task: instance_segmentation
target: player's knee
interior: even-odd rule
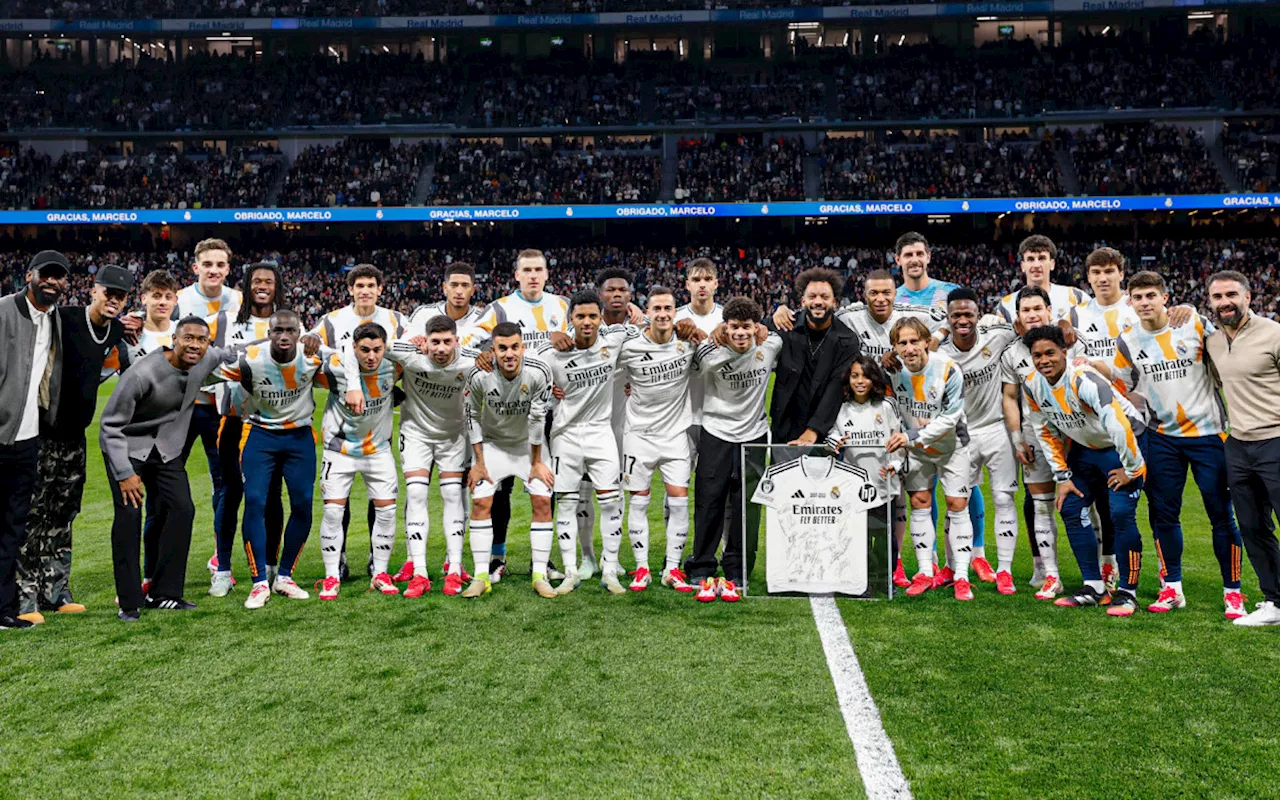
[[[532,512],[539,521],[545,521],[550,519],[551,511],[551,498],[543,496],[532,496],[531,503]]]
[[[963,497],[958,497],[946,496],[946,507],[949,512],[958,512],[967,510],[968,506],[968,499]]]
[[[912,509],[927,509],[931,507],[933,499],[932,494],[928,492],[916,492],[911,494],[910,499],[910,504]]]

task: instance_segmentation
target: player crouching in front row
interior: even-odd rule
[[[1131,402],[1112,390],[1106,379],[1090,366],[1077,367],[1069,363],[1064,335],[1056,326],[1035,327],[1023,337],[1037,372],[1029,377],[1024,388],[1034,428],[1055,474],[1057,508],[1061,515],[1084,582],[1082,589],[1054,601],[1059,606],[1111,605],[1109,616],[1129,616],[1137,609],[1136,588],[1140,569],[1142,544],[1136,523],[1136,509],[1146,469],[1137,441],[1145,428]],[[1119,589],[1113,599],[1104,587],[1095,535],[1087,508],[1105,496],[1115,531],[1115,545],[1120,564]]]

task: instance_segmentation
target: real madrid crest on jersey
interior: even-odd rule
[[[830,496],[834,499],[838,499],[840,496],[840,491],[838,486],[833,486],[830,490]]]
[[[686,344],[682,341],[677,341],[676,346],[677,352],[682,354],[686,352]]]
[[[529,395],[529,389],[527,384],[522,384],[520,388],[520,393],[523,395]]]
[[[559,326],[559,321],[553,314],[548,320],[548,326],[549,330],[558,330]]]
[[[992,353],[988,346],[983,346],[981,350],[981,354],[984,358],[989,359],[992,357]]]
[[[1186,342],[1182,340],[1176,342],[1175,348],[1179,356],[1184,357],[1188,356],[1188,348]]]
[[[759,362],[764,360],[764,356],[761,349],[757,348],[755,351],[755,360]]]
[[[601,360],[607,360],[609,355],[609,349],[606,347],[601,347],[600,354]]]
[[[883,425],[883,417],[881,413],[877,412],[874,419],[876,425]]]
[[[932,400],[936,400],[938,395],[936,386],[930,386],[927,391],[928,397]]]

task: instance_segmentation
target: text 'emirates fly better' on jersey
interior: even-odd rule
[[[868,531],[884,534],[888,531],[888,504],[881,502],[877,489],[864,469],[829,457],[806,456],[769,467],[751,500],[766,507],[766,575],[770,592],[841,593],[861,596],[868,590]]]

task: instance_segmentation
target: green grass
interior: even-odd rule
[[[0,639],[0,797],[211,797],[250,793],[261,797],[465,796],[525,797],[630,796],[861,797],[860,780],[807,602],[764,599],[705,607],[657,586],[645,594],[610,597],[592,581],[571,596],[543,601],[516,575],[480,602],[445,599],[438,591],[418,602],[367,594],[359,582],[347,583],[338,602],[272,600],[261,612],[247,612],[243,554],[236,551],[237,591],[222,601],[204,595],[212,536],[207,501],[200,508],[188,574],[188,597],[201,606],[189,614],[145,612],[141,623],[127,626],[114,619],[109,537],[111,506],[100,458],[90,455],[88,489],[77,527],[73,589],[91,611]],[[1207,525],[1193,489],[1188,498],[1187,611],[1110,620],[1099,612],[1056,609],[1034,601],[1024,585],[1013,599],[980,585],[976,602],[962,606],[942,594],[888,603],[840,601],[850,634],[916,797],[1274,797],[1275,707],[1280,688],[1280,655],[1271,632],[1232,628],[1223,621]],[[517,492],[509,558],[520,572],[528,567],[527,504]],[[296,575],[304,585],[320,576],[317,497],[316,525]],[[443,558],[438,496],[433,492],[429,560],[434,576]],[[662,560],[661,503],[652,503],[653,564]],[[189,462],[197,498],[208,497],[203,455]],[[369,534],[357,513],[350,548],[362,563]],[[1022,551],[1017,574],[1025,583],[1030,558]]]

